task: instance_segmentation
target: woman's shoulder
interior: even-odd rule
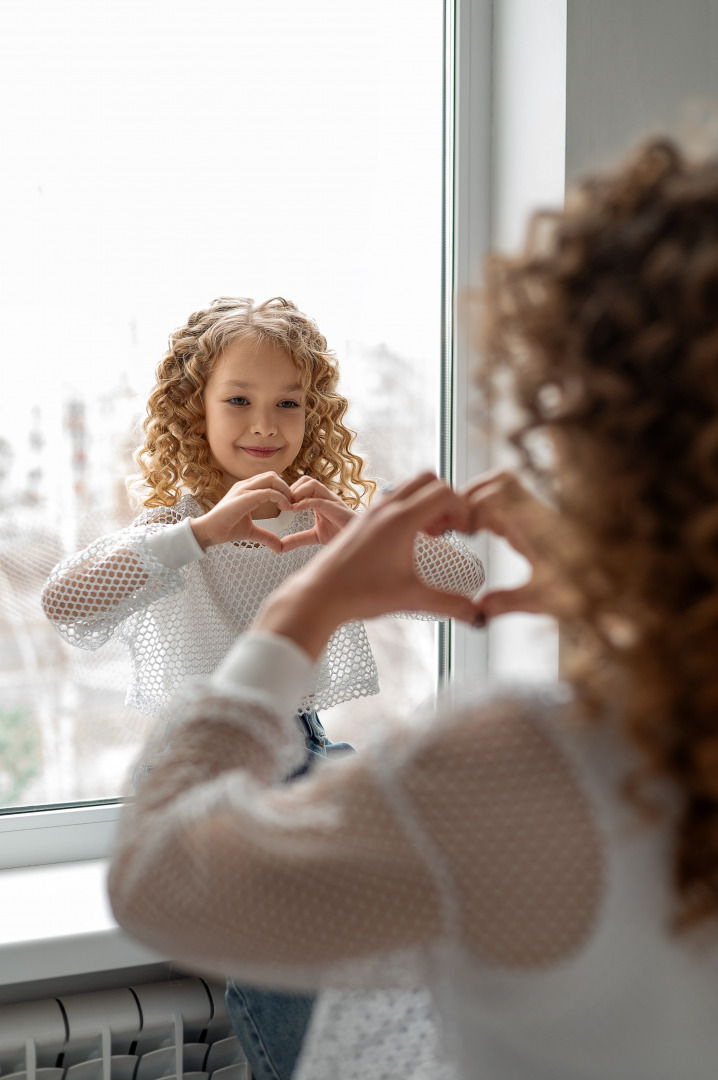
[[[592,756],[593,746],[580,747],[584,735],[590,740],[589,729],[581,719],[572,689],[562,684],[452,692],[443,696],[435,708],[420,711],[409,723],[379,739],[379,754],[401,773],[411,774],[417,783],[423,775],[429,788],[440,779],[450,790],[452,774],[467,773],[500,803],[508,790],[537,790],[545,783],[553,783],[558,774],[571,779],[571,785],[582,790],[585,786],[584,756]]]
[[[455,685],[439,696],[437,705],[418,709],[410,724],[423,741],[442,740],[446,737],[481,742],[506,735],[527,725],[544,728],[571,722],[567,719],[575,712],[575,701],[572,689],[564,683],[538,683],[487,687]]]

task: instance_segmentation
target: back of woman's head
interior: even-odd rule
[[[173,505],[183,492],[191,492],[205,508],[214,504],[224,494],[222,472],[213,462],[208,445],[201,434],[204,411],[203,397],[207,381],[224,350],[236,341],[268,342],[288,353],[298,370],[306,402],[305,436],[300,454],[284,475],[290,483],[306,474],[321,480],[354,508],[359,505],[363,493],[371,493],[376,485],[362,476],[363,460],[350,451],[355,434],[342,423],[348,402],[337,390],[339,375],[336,358],[314,321],[293,303],[278,296],[260,304],[248,298],[222,297],[191,315],[186,324],[170,334],[168,350],[157,368],[155,387],[150,395],[144,425],[145,439],[136,456],[140,468],[148,506]]]
[[[526,421],[514,437],[530,470],[546,480],[537,433],[549,433],[558,465],[553,494],[574,539],[567,570],[584,602],[578,626],[599,648],[575,679],[586,695],[604,703],[620,666],[627,731],[644,752],[650,772],[672,778],[685,795],[676,856],[676,881],[686,918],[718,913],[718,160],[692,161],[670,140],[656,139],[642,146],[620,170],[587,178],[570,196],[564,212],[535,215],[521,256],[492,260],[488,271],[486,342],[490,369],[509,373]]]

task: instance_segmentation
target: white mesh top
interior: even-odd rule
[[[469,1080],[715,1080],[718,1059],[718,954],[714,929],[700,940],[671,933],[671,796],[665,791],[666,816],[661,823],[640,820],[618,790],[635,759],[610,721],[587,729],[576,724],[567,692],[551,691],[458,703],[397,732],[386,729],[368,751],[288,785],[276,784],[303,751],[291,712],[315,675],[305,652],[283,637],[250,633],[237,645],[208,685],[196,688],[183,715],[143,751],[153,768],[121,822],[109,880],[112,905],[119,922],[134,936],[190,967],[253,981],[324,990],[299,1072],[300,1080],[425,1080],[416,1039],[417,1016],[428,1005],[419,992],[368,994],[361,989],[427,983],[442,1020],[443,1036],[459,1076]],[[412,1044],[388,1021],[393,1040],[376,1053],[377,1005],[391,1010],[392,999],[411,1018]]]
[[[145,510],[129,528],[94,541],[89,547],[55,566],[43,591],[43,607],[62,637],[71,644],[94,650],[113,637],[126,644],[132,660],[132,679],[126,702],[147,714],[163,717],[170,699],[188,679],[207,676],[215,670],[238,637],[247,630],[262,602],[281,582],[320,550],[316,544],[278,555],[263,545],[239,542],[217,545],[204,552],[196,541],[189,520],[202,514],[199,504],[186,495],[174,507]],[[338,702],[378,693],[377,671],[363,624],[357,621],[340,627],[329,642],[312,686],[297,707],[307,710],[328,708]],[[421,576],[435,588],[474,597],[485,581],[481,561],[452,535],[436,538],[421,535],[416,543],[416,560]],[[295,515],[286,510],[274,519],[262,520],[262,527],[283,536],[313,527],[314,513],[305,510]]]

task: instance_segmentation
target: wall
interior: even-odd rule
[[[667,129],[689,135],[696,133],[695,112],[698,101],[708,102],[717,111],[712,123],[714,135],[718,128],[718,0],[568,0],[566,88],[566,174],[569,182],[586,170],[617,158],[642,134]]]

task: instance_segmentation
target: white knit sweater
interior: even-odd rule
[[[212,674],[236,640],[247,630],[262,602],[277,586],[318,552],[319,546],[305,546],[279,555],[263,545],[243,542],[219,544],[204,552],[196,541],[189,522],[204,513],[194,499],[185,495],[174,507],[145,510],[128,529],[95,540],[89,547],[55,566],[43,593],[43,604],[60,635],[71,644],[93,650],[115,637],[126,644],[132,660],[132,676],[126,702],[146,714],[163,717],[173,696],[186,681]],[[347,623],[333,635],[318,667],[313,689],[296,706],[305,710],[328,708],[340,702],[378,693],[377,669],[362,622]],[[482,562],[452,535],[434,539],[422,535],[417,541],[416,556],[420,576],[434,587],[468,596],[476,595],[485,580]],[[285,513],[260,523],[281,537],[313,527],[313,512]]]

